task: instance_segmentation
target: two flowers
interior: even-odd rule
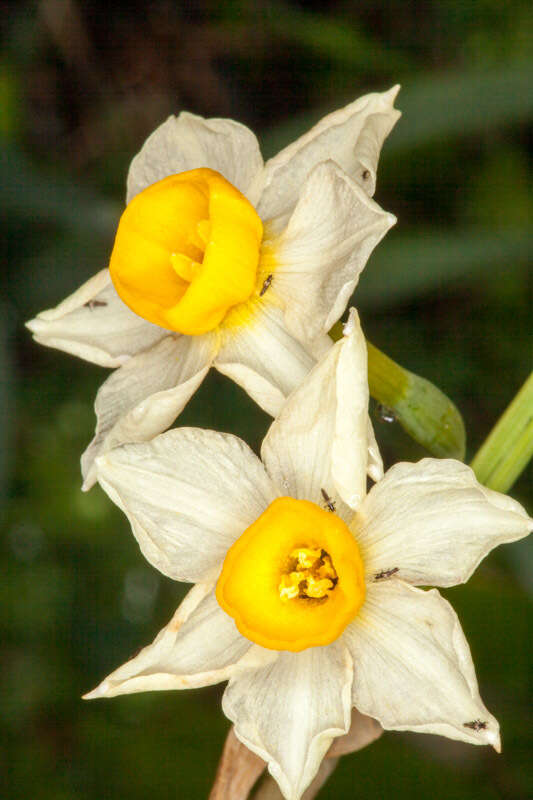
[[[520,505],[479,485],[468,467],[454,461],[426,459],[416,464],[397,464],[384,476],[368,415],[366,349],[356,312],[352,310],[342,340],[333,346],[326,333],[342,314],[368,256],[395,220],[371,200],[380,147],[397,119],[392,92],[368,96],[329,116],[263,167],[254,134],[236,123],[182,115],[163,124],[149,139],[132,164],[128,184],[128,206],[120,224],[109,272],[102,272],[55,309],[29,323],[37,340],[118,369],[97,394],[98,431],[82,460],[87,489],[96,479],[126,514],[145,557],[165,575],[195,584],[171,621],[148,648],[109,676],[89,698],[147,690],[199,686],[229,680],[222,704],[241,741],[267,761],[286,798],[299,798],[314,776],[333,738],[348,731],[352,704],[390,729],[431,732],[499,748],[498,724],[481,702],[468,646],[453,610],[437,592],[418,589],[420,585],[450,586],[464,581],[495,545],[525,536],[532,526]],[[157,436],[171,424],[212,365],[234,379],[275,418],[262,445],[261,461],[236,437],[194,429],[177,429]],[[367,472],[376,483],[367,495]]]

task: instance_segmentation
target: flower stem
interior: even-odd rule
[[[522,387],[500,418],[471,462],[471,466],[480,482],[492,489],[502,492],[507,492],[525,468],[533,455],[533,372]]]

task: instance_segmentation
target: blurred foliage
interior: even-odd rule
[[[531,300],[526,263],[531,202],[527,191],[528,127],[533,101],[527,78],[532,13],[527,2],[362,0],[258,2],[238,0],[176,4],[165,0],[81,4],[75,0],[5,1],[1,24],[3,48],[0,60],[0,134],[5,142],[0,167],[1,232],[5,251],[0,322],[1,409],[0,476],[3,502],[2,660],[3,749],[0,766],[5,797],[44,800],[163,797],[206,798],[227,727],[219,705],[221,687],[180,693],[154,693],[86,704],[78,698],[153,636],[170,617],[186,588],[159,575],[143,560],[122,516],[98,488],[81,494],[78,459],[93,430],[92,399],[105,371],[33,345],[21,323],[43,308],[55,304],[105,263],[121,207],[127,164],[147,134],[167,115],[186,108],[201,114],[233,117],[255,127],[270,155],[326,112],[362,93],[404,84],[398,103],[405,115],[384,147],[376,199],[400,221],[372,257],[354,297],[369,339],[402,365],[438,385],[463,411],[471,457],[529,373]],[[461,617],[476,662],[482,695],[503,726],[504,755],[430,736],[390,733],[365,751],[344,759],[320,797],[351,797],[524,798],[533,796],[528,750],[532,726],[528,711],[529,633],[533,564],[522,542],[490,555],[467,586],[445,591]],[[240,434],[257,449],[269,421],[235,385],[213,373],[179,420]],[[375,414],[376,432],[387,463],[425,454],[398,426]],[[531,503],[531,483],[524,474],[512,492],[523,503]]]

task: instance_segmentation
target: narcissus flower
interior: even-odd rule
[[[55,308],[41,313],[27,325],[38,342],[118,370],[101,386],[96,401],[97,426],[94,439],[81,459],[86,489],[95,482],[94,459],[101,452],[125,442],[147,441],[171,425],[212,366],[236,381],[269,413],[275,416],[287,395],[298,385],[330,342],[326,334],[343,312],[369,255],[396,220],[372,201],[381,146],[400,115],[393,107],[397,87],[385,93],[367,95],[323,119],[311,130],[264,164],[257,141],[251,130],[231,120],[205,119],[186,113],[168,119],[148,139],[130,166],[126,208],[120,221],[108,269],[100,272]]]
[[[109,697],[139,691],[196,687],[229,680],[222,706],[243,743],[265,760],[287,799],[297,800],[312,780],[333,738],[347,733],[352,705],[388,729],[435,733],[475,744],[500,745],[498,724],[480,698],[469,648],[454,610],[437,590],[423,591],[417,585],[451,586],[466,581],[483,557],[496,545],[524,537],[533,526],[518,502],[480,486],[469,467],[456,461],[425,459],[416,464],[398,463],[366,494],[368,387],[366,377],[366,347],[353,310],[343,339],[333,346],[286,402],[262,443],[262,462],[238,437],[186,427],[162,434],[149,443],[126,444],[97,458],[98,479],[105,490],[127,515],[145,557],[159,570],[174,579],[195,583],[170,622],[150,645],[113,673],[87,698]]]

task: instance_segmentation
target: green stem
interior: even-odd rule
[[[480,482],[492,489],[507,493],[533,456],[533,372],[528,379],[500,418],[471,462],[471,466]]]

